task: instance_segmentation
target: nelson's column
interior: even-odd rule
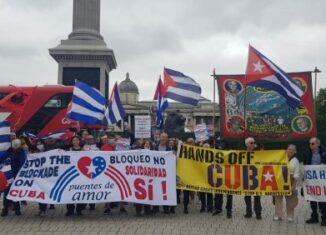
[[[109,72],[117,67],[117,65],[113,50],[108,48],[103,38],[100,33],[100,0],[73,0],[73,30],[69,35],[67,40],[61,40],[61,43],[57,47],[49,49],[50,55],[57,61],[59,66],[58,73],[58,84],[69,85],[74,85],[76,79],[86,83],[98,89],[108,98],[109,86]]]

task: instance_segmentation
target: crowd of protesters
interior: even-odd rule
[[[43,140],[39,139],[32,143],[28,138],[24,137],[17,138],[13,132],[11,136],[11,146],[7,151],[6,156],[0,160],[0,165],[7,159],[11,159],[11,165],[14,176],[17,175],[25,160],[28,153],[36,153],[56,149],[56,148],[72,151],[116,151],[117,147],[116,142],[121,136],[110,134],[103,134],[99,136],[95,136],[85,130],[66,141],[59,141],[52,139]],[[297,151],[295,145],[289,144],[286,150],[288,155],[291,178],[292,192],[290,196],[277,196],[273,197],[273,202],[275,206],[274,220],[279,221],[286,217],[288,222],[293,222],[295,219],[295,209],[298,203],[297,181],[301,177],[299,168],[300,164],[296,157]],[[176,190],[178,204],[183,204],[183,213],[188,215],[189,211],[188,205],[191,199],[198,197],[201,204],[200,213],[209,212],[214,216],[223,213],[223,197],[226,197],[226,214],[227,218],[232,218],[233,195],[229,195],[206,193],[196,193],[185,190]],[[160,151],[171,151],[176,155],[178,142],[177,138],[169,138],[166,133],[161,133],[159,137],[154,141],[147,139],[135,139],[130,135],[128,136],[131,141],[127,149],[146,149]],[[303,162],[304,165],[315,165],[326,164],[326,150],[322,147],[319,139],[316,137],[309,139],[309,147],[304,155]],[[260,196],[244,196],[245,210],[244,218],[252,218],[254,212],[257,220],[262,219],[263,213],[263,207],[261,204]],[[321,225],[326,227],[326,202],[315,202],[311,201],[310,204],[312,212],[310,217],[305,223],[319,223],[319,212],[321,215]],[[7,216],[11,209],[15,214],[20,217],[21,213],[20,206],[26,204],[26,202],[14,202],[6,199],[10,186],[3,193],[3,207],[1,212],[1,216]],[[227,143],[219,138],[215,141],[210,140],[208,141],[197,142],[192,138],[188,138],[185,142],[186,144],[202,146],[207,148],[228,149]],[[135,204],[135,214],[153,215],[160,212],[159,206],[155,206]],[[82,215],[83,211],[87,208],[87,204],[68,204],[65,216]],[[259,150],[264,150],[263,146],[256,143],[254,138],[249,137],[244,140],[244,145],[248,151]],[[117,207],[121,213],[126,213],[125,203],[121,202],[105,204],[104,213],[109,214],[111,210]],[[39,208],[38,216],[44,216],[48,208],[55,209],[54,205],[48,205],[40,203]],[[166,214],[172,214],[176,213],[174,206],[163,206],[162,212]],[[285,198],[286,215],[283,214],[283,198]],[[95,204],[89,204],[89,210],[95,210]],[[183,200],[181,203],[181,194]]]

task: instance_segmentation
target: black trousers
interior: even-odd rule
[[[322,220],[326,220],[326,202],[320,202],[310,201],[310,206],[312,210],[311,217],[312,218],[317,219],[319,218],[318,209],[318,207],[321,214],[321,218]]]
[[[13,204],[15,212],[16,211],[20,211],[20,204],[19,202],[15,202],[11,200],[7,199],[7,196],[10,190],[10,187],[9,187],[4,191],[3,196],[3,210],[9,211],[8,210],[10,205]]]
[[[180,202],[181,189],[180,191],[180,189],[177,189],[177,204],[181,203]]]
[[[189,204],[190,195],[190,191],[186,190],[183,190],[183,203],[185,208],[187,208]]]
[[[143,204],[135,204],[136,213],[139,214],[142,212],[142,211],[144,207],[144,213],[147,214],[151,212],[151,205]]]
[[[204,209],[206,208],[211,209],[213,208],[213,194],[211,193],[205,193],[201,192],[199,195],[201,203],[201,208]]]
[[[260,196],[254,196],[254,210],[256,215],[261,215],[261,212],[262,210]],[[251,196],[245,196],[244,198],[246,205],[246,214],[252,215],[252,203]]]
[[[47,208],[47,204],[41,203],[39,203],[39,210],[43,212],[45,212]]]
[[[223,194],[215,194],[214,203],[215,201],[215,210],[219,210],[222,211],[223,201]],[[233,196],[231,195],[226,195],[227,199],[226,206],[226,210],[231,212],[232,211],[233,203]]]
[[[86,205],[87,204],[67,204],[67,212],[72,213],[70,214],[74,214],[75,210],[75,208],[77,213],[80,212],[85,209]]]

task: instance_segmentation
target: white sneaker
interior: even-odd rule
[[[281,217],[275,216],[274,216],[273,220],[276,221],[281,221],[283,219]]]
[[[289,222],[294,222],[294,219],[290,217],[288,217],[287,220]]]

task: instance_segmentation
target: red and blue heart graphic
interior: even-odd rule
[[[77,165],[80,172],[87,177],[91,179],[94,179],[104,171],[106,167],[106,162],[103,157],[98,156],[94,158],[93,159],[87,156],[84,156],[80,158]]]

